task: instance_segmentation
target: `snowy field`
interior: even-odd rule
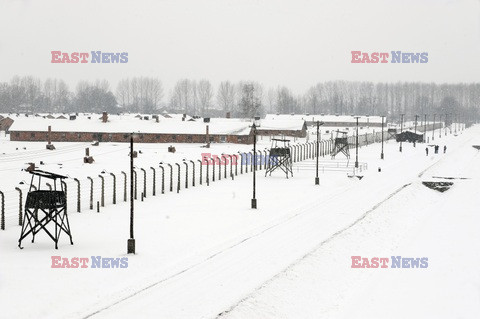
[[[294,164],[293,177],[288,179],[278,171],[265,178],[263,170],[257,173],[258,210],[250,209],[252,174],[244,174],[203,185],[184,189],[183,183],[179,194],[167,191],[152,197],[149,187],[145,201],[136,200],[135,221],[136,255],[126,255],[126,246],[129,233],[129,207],[127,203],[108,204],[98,212],[88,209],[88,203],[82,201],[82,213],[75,213],[74,204],[69,202],[69,216],[74,246],[63,236],[57,251],[47,235],[40,234],[34,244],[25,239],[23,251],[17,248],[20,231],[15,214],[7,216],[6,231],[0,231],[0,295],[2,317],[11,318],[358,318],[383,318],[387,313],[390,318],[476,318],[480,310],[480,276],[476,266],[480,262],[479,207],[480,168],[478,152],[471,145],[480,145],[480,127],[476,126],[456,135],[434,137],[439,146],[448,145],[447,153],[425,155],[425,144],[403,144],[403,153],[398,152],[398,143],[391,141],[385,144],[385,160],[380,160],[380,143],[360,148],[359,161],[369,166],[359,174],[364,178],[349,178],[344,171],[321,171],[319,187],[314,185],[313,159]],[[29,174],[21,171],[27,162],[46,162],[40,169],[54,171],[83,179],[100,175],[103,170],[117,174],[128,169],[128,144],[103,144],[90,148],[95,164],[81,164],[86,144],[55,144],[57,151],[45,151],[45,143],[13,143],[2,139],[0,190],[19,186],[26,191]],[[158,167],[159,162],[170,163],[200,159],[200,153],[207,152],[218,155],[250,151],[251,145],[214,144],[207,150],[196,145],[176,144],[176,154],[165,152],[168,145],[140,144],[136,148],[142,151],[135,163],[138,167]],[[351,256],[378,257],[428,257],[428,268],[406,269],[351,269]],[[128,257],[128,268],[52,268],[52,255],[66,258],[100,256],[107,258]],[[454,176],[452,188],[443,194],[423,186],[422,181],[444,180]],[[258,142],[261,150],[271,146],[267,137]],[[6,202],[6,206],[19,205],[17,198]],[[351,163],[356,158],[352,148]],[[69,191],[75,185],[69,180]],[[99,200],[97,188],[94,201]]]

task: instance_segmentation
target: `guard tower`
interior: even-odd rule
[[[337,130],[336,132],[337,132],[335,140],[334,148],[332,152],[332,159],[334,159],[337,154],[341,152],[345,155],[348,160],[350,158],[348,140],[347,136],[347,132],[345,132]],[[341,136],[338,135],[341,134]]]
[[[71,244],[73,244],[68,218],[66,208],[67,201],[65,192],[63,188],[63,180],[68,177],[40,170],[33,170],[29,172],[32,176],[30,187],[27,196],[21,234],[19,240],[19,248],[23,249],[20,242],[32,233],[32,243],[34,242],[35,236],[42,228],[55,243],[55,249],[58,249],[58,242],[62,231],[69,236]],[[53,180],[53,190],[41,190],[41,184],[42,177]],[[37,190],[31,190],[35,188],[34,181],[37,177],[38,185]],[[57,191],[57,181],[61,189]]]
[[[269,173],[271,177],[272,172],[279,168],[285,173],[288,179],[289,172],[293,178],[292,164],[292,160],[289,145],[290,140],[282,139],[277,139],[273,138],[272,141],[272,145],[270,151],[269,165],[266,171],[265,176]]]

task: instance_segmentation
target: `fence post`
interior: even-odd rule
[[[209,185],[209,163],[210,162],[206,161],[206,181],[208,187]]]
[[[253,172],[254,166],[254,158],[255,156],[253,155],[253,151],[248,153],[250,154],[250,161],[251,163],[250,168],[251,168],[250,172]]]
[[[137,186],[137,174],[136,170],[133,170],[134,178],[134,199],[137,200],[137,193],[138,195]]]
[[[188,189],[188,164],[185,160],[183,163],[184,163],[186,167],[185,182],[185,189]]]
[[[244,156],[243,158],[242,153],[240,153],[240,160],[241,166],[240,164],[241,169],[240,170],[240,174],[243,174],[243,160]],[[245,154],[244,152],[243,154]]]
[[[220,157],[216,157],[214,158],[218,158],[218,180],[221,180],[221,175],[222,177],[221,170],[221,162]]]
[[[22,208],[22,202],[23,204],[22,195],[22,190],[20,188],[16,187],[15,187],[15,191],[16,189],[19,193],[19,224],[21,227],[23,223]]]
[[[1,198],[1,217],[0,226],[1,230],[5,230],[5,201],[4,194],[1,190],[0,192]]]
[[[162,172],[162,184],[161,193],[164,194],[164,167],[160,165],[158,166],[161,168]]]
[[[166,164],[169,166],[170,170],[170,184],[169,184],[170,186],[169,189],[171,193],[173,190],[173,185],[172,187],[173,181],[173,168],[171,164]]]
[[[86,178],[90,180],[91,187],[90,190],[90,210],[93,210],[93,179],[90,177],[88,177]]]
[[[212,182],[216,181],[215,180],[215,161],[216,160],[212,159]],[[207,167],[207,174],[208,172],[208,165]],[[207,185],[208,183],[208,177],[207,178]],[[206,175],[208,176],[208,174]]]
[[[112,173],[109,174],[113,177],[113,204],[116,204],[116,176]]]
[[[224,178],[227,179],[227,159],[226,155],[222,154],[222,156],[221,156],[224,160]]]
[[[77,212],[80,213],[81,211],[81,190],[80,183],[79,179],[75,178],[74,177],[74,180],[77,184]]]
[[[199,163],[199,184],[202,185],[202,170],[203,172],[202,166],[202,162],[201,160],[197,160]]]
[[[121,173],[124,177],[124,202],[128,201],[127,200],[127,174],[123,171],[121,171]]]
[[[192,160],[189,161],[192,163],[192,187],[195,187],[195,162]]]
[[[144,168],[140,168],[140,169],[144,174],[144,179],[143,196],[146,197],[147,197],[146,186],[146,170]]]
[[[105,207],[105,203],[104,199],[105,189],[104,177],[101,175],[97,175],[100,177],[101,181],[101,206],[104,207]]]
[[[62,179],[61,184],[63,185],[65,194],[66,201],[65,204],[65,213],[69,212],[68,211],[68,190],[66,182],[65,183]]]
[[[156,171],[154,167],[150,167],[151,170],[152,168],[153,174],[153,185],[152,192],[153,196],[156,196]]]
[[[174,164],[176,165],[178,169],[177,184],[177,193],[179,193],[180,187],[180,175],[181,171],[180,168],[180,164],[176,163]]]

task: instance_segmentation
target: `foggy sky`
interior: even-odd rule
[[[73,91],[78,80],[108,79],[114,91],[119,78],[133,76],[155,76],[162,80],[167,93],[177,80],[184,78],[197,79],[209,79],[215,86],[221,81],[255,80],[269,87],[284,85],[299,94],[318,81],[339,80],[379,81],[478,82],[480,78],[480,0],[397,0],[334,0],[330,1],[298,0],[243,0],[83,1],[48,0],[38,1],[12,1],[0,0],[0,81],[9,81],[13,75],[33,75],[41,78],[54,77],[65,79]],[[429,62],[425,64],[351,64],[351,50],[371,52],[389,52],[393,50],[408,52],[428,52]],[[128,52],[129,62],[125,64],[51,64],[51,50],[70,52]]]

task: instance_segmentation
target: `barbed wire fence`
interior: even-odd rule
[[[159,196],[169,193],[180,193],[186,189],[197,187],[207,187],[214,183],[231,180],[235,180],[237,176],[248,174],[253,171],[254,159],[253,151],[233,154],[224,154],[208,161],[201,159],[191,159],[173,163],[162,163],[155,167],[134,167],[134,196],[136,201],[141,201],[152,196]],[[129,197],[130,180],[128,171],[110,172],[103,170],[100,174],[79,178],[68,176],[64,183],[67,194],[67,213],[76,213],[101,212],[104,207],[126,202]],[[4,231],[7,227],[21,225],[24,206],[29,187],[26,182],[11,189],[0,190],[0,229]],[[316,140],[304,143],[289,146],[293,164],[316,157]],[[271,165],[270,150],[257,150],[257,170],[264,170]],[[359,134],[359,148],[381,141],[381,132]],[[324,157],[330,155],[334,147],[334,139],[319,140],[319,156]],[[355,148],[355,136],[348,136],[349,148]],[[384,132],[384,141],[391,139]],[[49,187],[46,182],[42,187]],[[366,165],[361,167],[366,170]]]

